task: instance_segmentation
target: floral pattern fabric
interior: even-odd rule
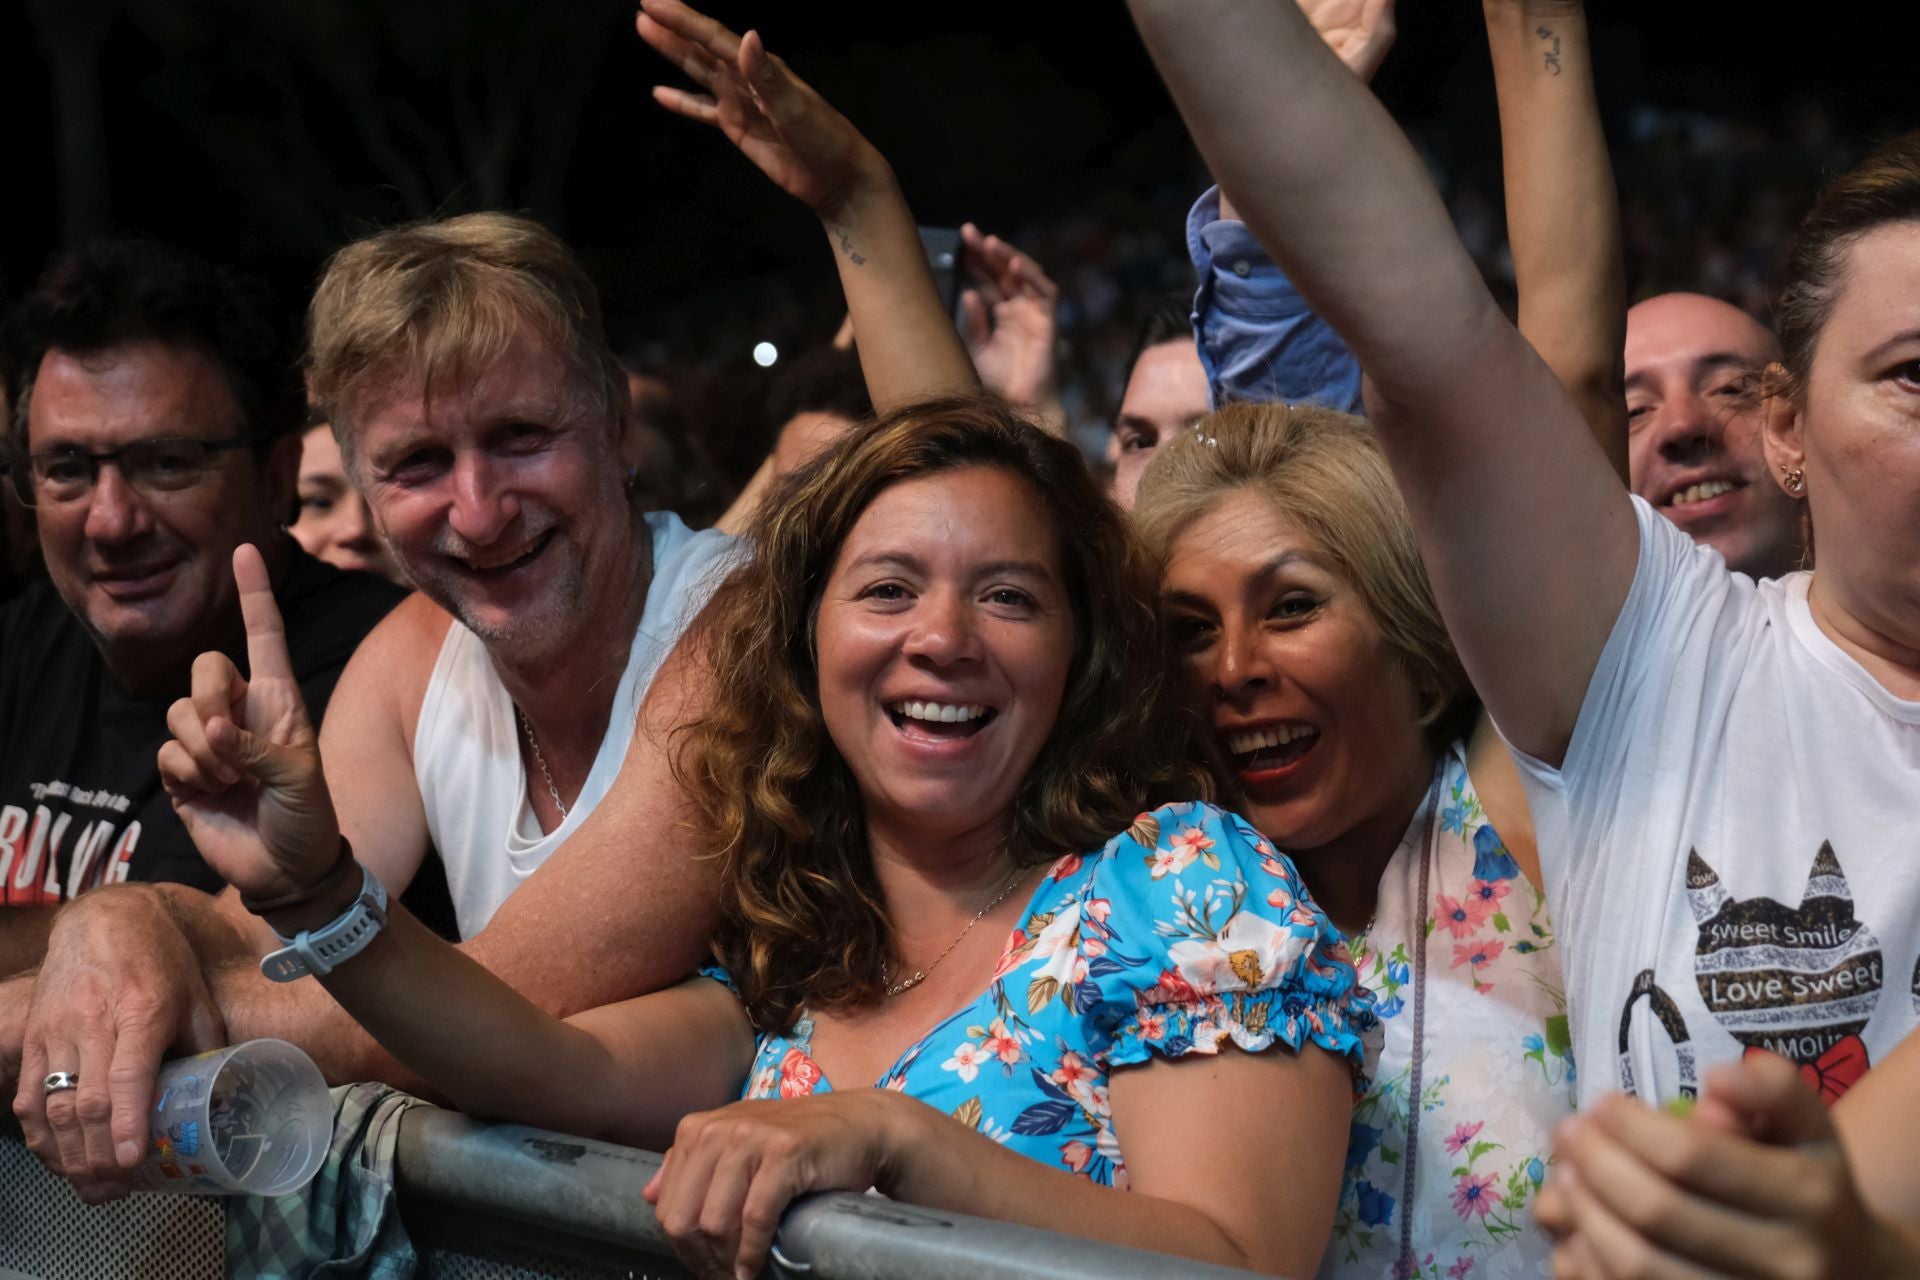
[[[1106,1185],[1127,1186],[1125,1159],[1114,1132],[1107,1091],[1110,1069],[1161,1057],[1216,1053],[1227,1040],[1246,1051],[1317,1044],[1360,1065],[1362,1035],[1377,1025],[1338,931],[1308,896],[1296,869],[1238,816],[1195,803],[1166,806],[1142,816],[1095,854],[1064,856],[1051,867],[1011,934],[986,991],[904,1052],[876,1085],[904,1091],[1022,1154]],[[762,1035],[743,1097],[792,1097],[828,1091],[832,1086],[810,1056],[811,1020],[803,1016],[789,1035]],[[704,972],[725,982],[725,971],[711,965]]]
[[[1574,1069],[1559,956],[1541,891],[1526,879],[1483,813],[1456,743],[1441,772],[1438,820],[1426,903],[1418,902],[1427,810],[1419,814],[1383,874],[1373,926],[1352,940],[1353,957],[1383,1025],[1382,1053],[1354,1115],[1336,1226],[1319,1272],[1323,1280],[1392,1277],[1505,1280],[1550,1275],[1551,1242],[1532,1220],[1532,1202],[1547,1174],[1550,1131],[1572,1111]],[[1413,1049],[1414,955],[1425,947],[1424,1058],[1419,1100],[1409,1098]],[[1409,1116],[1418,1114],[1412,1204],[1406,1200]],[[1399,1262],[1403,1215],[1412,1212],[1412,1266]]]

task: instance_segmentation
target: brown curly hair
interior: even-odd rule
[[[1075,626],[1075,651],[1059,716],[1017,795],[1010,849],[1022,866],[1100,846],[1144,809],[1170,800],[1211,798],[1211,780],[1182,753],[1187,728],[1171,685],[1171,661],[1154,603],[1154,570],[1120,513],[1099,490],[1076,450],[989,399],[945,398],[909,406],[854,431],[792,477],[767,501],[750,533],[752,556],[720,587],[701,622],[704,655],[716,685],[712,710],[695,725],[678,771],[699,812],[700,833],[720,862],[722,920],[713,944],[758,1029],[787,1030],[803,1009],[854,1006],[880,999],[893,930],[867,848],[861,796],[850,770],[826,732],[819,705],[814,630],[819,601],[842,544],[863,512],[882,491],[905,480],[973,467],[997,467],[1026,481],[1050,518],[1057,539]]]

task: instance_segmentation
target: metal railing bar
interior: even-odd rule
[[[657,1154],[521,1126],[484,1124],[457,1113],[419,1106],[405,1115],[398,1143],[401,1193],[662,1256],[671,1256],[671,1247],[640,1191],[662,1161]],[[922,1208],[873,1196],[841,1192],[805,1197],[788,1212],[777,1240],[782,1255],[815,1280],[975,1280],[1001,1275],[1050,1280],[1141,1280],[1172,1276],[1201,1280],[1248,1280],[1252,1273],[995,1221]]]

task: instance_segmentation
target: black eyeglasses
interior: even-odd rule
[[[29,508],[41,502],[69,502],[85,496],[95,484],[101,463],[115,463],[128,484],[147,495],[184,490],[202,481],[211,471],[217,453],[254,444],[252,436],[242,434],[218,439],[175,437],[140,440],[114,449],[91,451],[70,447],[37,452],[15,460],[8,468],[16,495]]]

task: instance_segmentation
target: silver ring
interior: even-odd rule
[[[78,1089],[78,1072],[58,1071],[47,1075],[44,1080],[44,1093],[50,1095],[59,1092]]]

